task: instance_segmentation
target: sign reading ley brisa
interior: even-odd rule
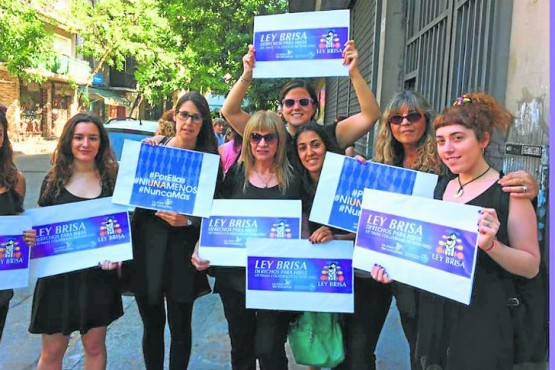
[[[358,223],[363,192],[365,188],[387,191],[401,194],[414,195],[429,198],[433,198],[433,191],[437,182],[437,175],[367,161],[364,165],[356,159],[328,152],[325,159],[309,219],[315,222],[339,228],[352,232],[356,232]],[[341,172],[336,170],[341,167]]]
[[[212,215],[208,218],[202,218],[201,232],[199,242],[199,257],[210,261],[211,265],[220,266],[245,266],[246,262],[245,251],[247,239],[252,238],[272,238],[280,240],[300,239],[302,210],[300,200],[287,200],[217,199],[213,201]]]
[[[344,44],[349,40],[349,10],[336,10],[334,11],[325,11],[281,14],[254,17],[254,45],[256,52],[256,66],[253,71],[253,77],[258,78],[348,76],[348,68],[342,64]]]
[[[32,222],[30,217],[26,216],[2,216],[0,226],[0,289],[9,289],[27,287],[29,279],[29,247],[25,242],[23,236],[23,231],[32,229]]]
[[[247,281],[246,308],[326,312],[353,312],[353,294],[352,241],[333,241],[323,244],[313,244],[307,240],[292,240],[278,241],[274,239],[248,239],[247,244]]]
[[[172,211],[190,215],[205,217],[209,216],[213,199],[219,164],[219,159],[217,155],[164,146],[155,146],[129,140],[125,140],[122,152],[120,167],[113,196],[113,202],[126,205],[158,210]]]
[[[403,195],[369,189],[365,189],[353,260],[355,267],[369,271],[375,263],[384,266],[391,278],[466,304],[470,302],[477,250],[477,236],[476,225],[479,207],[456,203]]]
[[[31,209],[26,212],[33,218],[33,227],[36,231],[36,242],[31,252],[31,274],[36,277],[43,277],[82,269],[95,266],[102,261],[108,260],[114,262],[132,259],[131,238],[127,208],[113,203],[110,198],[99,199],[46,207]]]

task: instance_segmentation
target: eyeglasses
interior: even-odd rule
[[[267,144],[271,144],[278,140],[278,136],[276,133],[272,133],[264,135],[263,135],[256,133],[252,133],[250,137],[250,143],[258,145],[264,138],[264,140]]]
[[[389,123],[397,125],[397,124],[401,124],[405,118],[411,123],[417,122],[418,121],[422,118],[422,114],[419,112],[412,112],[406,115],[394,115],[389,117],[388,121]]]
[[[176,113],[177,117],[183,120],[183,121],[187,121],[190,117],[192,121],[192,122],[196,124],[200,124],[202,121],[202,116],[198,114],[190,114],[189,112],[185,111],[177,111]]]
[[[283,98],[282,103],[285,107],[290,108],[292,107],[298,102],[300,106],[305,107],[314,102],[314,100],[310,98],[302,98],[300,99],[284,99]]]

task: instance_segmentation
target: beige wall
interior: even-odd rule
[[[506,98],[505,105],[516,117],[515,123],[509,134],[509,141],[538,145],[548,144],[549,72],[549,0],[518,0],[513,3],[513,14]]]

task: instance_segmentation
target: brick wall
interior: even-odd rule
[[[0,103],[8,107],[7,118],[9,127],[8,131],[10,139],[14,141],[19,140],[17,127],[19,127],[19,94],[20,88],[18,79],[10,75],[6,69],[0,66]]]

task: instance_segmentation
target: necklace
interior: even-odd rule
[[[256,170],[255,173],[259,179],[264,185],[264,188],[268,188],[269,187],[268,185],[272,179],[274,175],[272,172],[268,180],[266,182],[263,178]]]
[[[467,182],[463,184],[462,184],[460,180],[460,176],[457,176],[457,180],[459,185],[459,188],[454,195],[456,198],[460,198],[463,195],[464,191],[464,186],[465,186],[480,178],[486,174],[491,168],[491,166],[487,166],[489,167],[482,173],[476,177]]]

